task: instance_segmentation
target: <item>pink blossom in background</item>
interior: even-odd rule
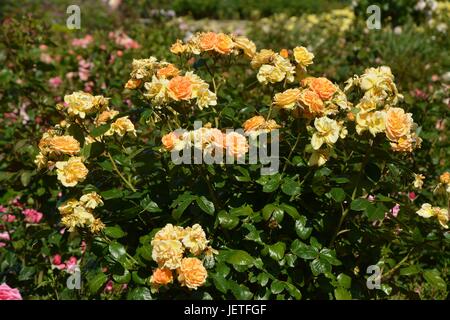
[[[18,197],[14,198],[10,203],[12,203],[10,204],[16,207],[23,208],[24,208],[24,204],[20,202],[20,197]]]
[[[441,131],[445,129],[445,120],[443,119],[438,119],[436,122],[435,126],[437,130]]]
[[[74,273],[76,270],[78,266],[77,263],[78,261],[76,257],[73,256],[69,258],[70,259],[66,261],[67,272],[72,273]]]
[[[26,113],[26,109],[30,104],[30,102],[28,101],[26,101],[22,103],[19,110],[19,115],[23,118],[22,123],[25,124],[30,120],[30,118],[27,112]]]
[[[1,217],[4,222],[12,223],[13,222],[16,220],[16,216],[11,214],[3,214],[5,215],[1,215],[3,216]]]
[[[122,285],[122,290],[126,290],[128,287],[128,286],[126,283]]]
[[[62,228],[59,232],[62,236],[64,234],[66,229],[64,228]]]
[[[414,201],[416,199],[417,195],[416,196],[415,192],[409,192],[408,194],[408,198],[412,201]]]
[[[368,195],[367,197],[368,201],[372,202],[375,201],[375,196],[371,195]]]
[[[110,55],[109,64],[113,64],[115,60],[116,57],[114,53]]]
[[[44,121],[42,121],[42,117],[38,116],[36,116],[34,121],[35,121],[36,124],[40,124]]]
[[[0,213],[6,213],[7,212],[7,208],[2,205],[0,205]]]
[[[65,75],[66,79],[70,80],[74,78],[76,74],[75,72],[69,72]]]
[[[438,75],[434,74],[435,75],[432,75],[431,79],[434,83],[435,82],[440,80],[440,77]]]
[[[92,63],[83,59],[81,59],[78,64],[78,73],[80,80],[85,81],[89,79],[91,68],[92,70],[93,65]]]
[[[34,209],[26,209],[21,212],[25,215],[25,221],[29,223],[39,223],[41,220],[43,216],[44,215],[40,212]]]
[[[429,97],[428,96],[425,92],[421,90],[416,88],[414,91],[414,95],[418,98],[424,100],[425,100]]]
[[[391,216],[397,217],[400,210],[400,206],[401,205],[397,204],[392,208],[391,207],[390,213],[393,215]]]
[[[49,84],[51,87],[56,89],[57,88],[62,84],[62,80],[61,77],[57,76],[55,77],[53,77],[49,79]]]
[[[109,280],[106,285],[104,289],[105,294],[106,293],[109,293],[113,291],[113,281],[111,280]]]
[[[6,283],[4,283],[0,285],[0,300],[22,300],[22,297],[18,289],[13,288],[9,287]]]
[[[71,46],[78,47],[87,48],[88,45],[93,42],[94,39],[93,36],[88,34],[83,38],[73,39],[71,43],[73,45]]]
[[[47,64],[51,64],[54,61],[50,54],[46,53],[41,53],[40,57],[40,61]]]
[[[8,232],[6,231],[2,232],[0,234],[0,240],[9,241],[10,241],[10,236]]]
[[[132,39],[125,33],[121,31],[118,31],[114,32],[110,32],[109,34],[109,38],[114,40],[116,44],[124,48],[125,49],[137,49],[141,47],[139,43]]]
[[[95,86],[94,82],[90,81],[88,82],[86,82],[84,87],[84,91],[87,92],[91,93],[93,92],[94,84]]]
[[[122,57],[123,55],[123,51],[122,50],[118,50],[116,53],[118,57]]]
[[[42,45],[39,45],[39,49],[42,51],[46,51],[48,48],[48,46],[44,44],[40,44]]]

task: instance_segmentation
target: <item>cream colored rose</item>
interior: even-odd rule
[[[79,201],[73,198],[71,198],[58,207],[58,209],[61,215],[68,215],[73,213],[74,209],[80,205]]]
[[[207,272],[200,259],[195,258],[184,258],[181,263],[180,269],[177,269],[178,275],[178,280],[182,286],[185,286],[191,289],[197,290],[196,289],[204,284],[206,280],[207,276]]]
[[[208,241],[206,239],[206,235],[202,228],[198,223],[190,227],[185,228],[185,234],[182,240],[183,245],[194,255],[198,255],[202,253],[206,249]]]
[[[429,218],[433,216],[435,216],[436,212],[434,211],[432,205],[428,203],[423,203],[421,207],[416,213],[420,216],[425,218]]]
[[[253,58],[256,52],[256,45],[252,41],[245,37],[241,36],[237,37],[233,37],[233,40],[236,48],[241,49],[246,56],[250,58]]]
[[[74,232],[77,227],[81,227],[90,226],[93,222],[94,224],[95,219],[91,212],[85,208],[81,206],[76,206],[78,207],[75,207],[72,213],[67,215],[64,215],[61,220],[62,223],[68,228],[69,232]]]
[[[258,81],[263,84],[274,83],[281,82],[285,77],[285,73],[279,68],[275,66],[264,64],[266,65],[262,65],[258,72],[257,77]]]
[[[152,251],[152,259],[157,262],[159,266],[163,268],[176,269],[180,267],[183,254],[184,250],[183,246],[181,242],[177,240],[153,240],[151,244],[153,248]]]
[[[150,99],[152,99],[155,104],[161,104],[165,103],[169,101],[169,93],[168,88],[169,80],[162,78],[160,79],[155,76],[154,75],[151,82],[148,82],[144,84],[144,88],[147,90],[144,94],[144,96]]]
[[[96,111],[96,101],[95,97],[88,93],[78,91],[64,97],[64,101],[67,105],[67,110],[69,114],[78,116],[83,119],[85,118],[86,114],[92,113],[92,112]]]
[[[414,179],[413,186],[418,189],[422,189],[422,187],[424,183],[425,176],[421,174],[415,174],[414,172]]]
[[[393,108],[389,108],[386,112],[386,135],[390,141],[397,141],[401,138],[409,134],[411,130],[413,123],[412,116],[410,113],[406,113],[402,108]]]
[[[121,117],[117,119],[112,123],[110,129],[104,134],[108,136],[113,134],[116,133],[120,136],[124,136],[127,132],[132,134],[132,135],[136,136],[136,131],[134,125],[128,118],[128,116],[124,116],[126,117]]]
[[[159,230],[155,235],[153,239],[154,240],[180,240],[184,238],[185,232],[184,228],[183,228],[179,226],[175,226],[171,224],[166,224],[166,226]]]
[[[80,203],[85,207],[90,209],[94,209],[98,206],[103,206],[104,203],[103,202],[101,196],[94,191],[95,192],[92,192],[82,195],[80,199]]]
[[[313,63],[314,56],[315,55],[310,52],[305,47],[301,46],[302,47],[295,47],[293,50],[295,61],[303,68]]]
[[[225,135],[225,146],[228,154],[232,157],[240,158],[244,156],[248,151],[249,149],[249,144],[248,146],[247,140],[244,136],[236,132],[232,132]]]
[[[289,89],[283,92],[275,94],[273,104],[278,107],[280,108],[289,109],[293,109],[298,101],[299,101],[301,94],[301,90],[296,88],[292,89]]]
[[[314,125],[317,131],[313,135],[311,140],[311,144],[314,150],[317,150],[325,143],[329,145],[336,143],[339,137],[341,128],[336,121],[327,117],[315,118]]]
[[[88,173],[88,170],[83,163],[81,157],[72,157],[67,161],[58,161],[55,165],[57,169],[57,175],[58,179],[64,186],[68,187],[72,187],[76,185],[80,182],[84,181]]]

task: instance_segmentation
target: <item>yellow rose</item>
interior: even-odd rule
[[[180,240],[184,238],[185,232],[184,228],[183,228],[179,226],[174,226],[171,224],[166,224],[166,226],[159,230],[155,235],[153,239],[154,240]]]
[[[39,153],[36,157],[34,161],[34,162],[38,168],[40,170],[46,167],[47,167],[48,160],[46,156],[40,152]]]
[[[410,113],[406,113],[402,108],[389,108],[386,112],[386,135],[390,141],[397,141],[401,138],[409,134],[413,123],[412,116]]]
[[[318,150],[324,143],[328,144],[328,145],[336,143],[339,137],[341,129],[336,121],[327,117],[322,117],[320,118],[316,118],[314,124],[316,131],[313,135],[311,140],[311,144],[314,150]]]
[[[216,51],[222,54],[229,54],[233,48],[234,46],[233,39],[232,41],[231,37],[225,34],[221,33],[219,33],[217,37],[217,41],[215,47],[215,51]]]
[[[148,82],[144,84],[145,89],[148,90],[144,94],[144,96],[148,98],[153,100],[153,103],[158,104],[156,105],[168,102],[169,98],[169,93],[168,88],[169,80],[162,78],[160,79],[155,76],[154,75],[151,82]]]
[[[123,136],[128,132],[135,136],[136,136],[136,131],[134,125],[128,118],[128,116],[124,116],[126,117],[121,117],[117,119],[112,123],[110,128],[105,134],[106,136],[114,134],[112,133],[116,133],[120,136]]]
[[[311,166],[321,166],[325,164],[328,160],[330,155],[330,151],[329,148],[324,148],[326,149],[314,150],[310,157],[308,161],[308,165]]]
[[[207,242],[205,233],[202,228],[198,223],[190,227],[185,228],[185,234],[182,240],[183,245],[194,255],[198,255],[202,253],[206,249],[208,241]]]
[[[155,286],[166,285],[173,282],[173,277],[172,272],[170,269],[164,268],[158,268],[153,271],[152,277],[151,275],[150,279],[150,283]]]
[[[175,54],[181,54],[185,52],[187,48],[186,47],[181,40],[177,39],[175,43],[170,47],[170,51]]]
[[[435,216],[436,212],[434,211],[432,206],[430,205],[432,204],[424,203],[421,207],[416,213],[420,216],[425,218],[429,218],[433,216]]]
[[[79,91],[80,92],[75,92],[70,95],[66,95],[64,98],[64,101],[67,105],[67,110],[69,114],[73,115],[77,115],[81,118],[84,119],[86,115],[95,111],[97,106],[95,97],[88,93],[83,92]]]
[[[425,179],[425,176],[421,174],[415,174],[414,172],[414,180],[413,184],[415,188],[420,189],[422,189],[423,184],[424,184],[423,180]]]
[[[439,178],[441,183],[444,184],[450,184],[450,172],[446,171],[448,172],[444,172],[442,175],[441,174]]]
[[[253,58],[256,52],[256,45],[251,41],[248,38],[240,36],[242,37],[233,37],[233,40],[236,48],[241,49],[246,56],[250,58]]]
[[[200,259],[195,258],[184,258],[181,263],[181,266],[177,269],[178,275],[178,280],[182,286],[185,286],[191,289],[197,290],[196,289],[204,284],[206,280],[207,276],[207,272]]]
[[[63,203],[62,205],[58,207],[58,209],[61,215],[68,215],[73,213],[74,209],[80,205],[79,201],[73,198],[72,198]]]
[[[152,259],[157,262],[160,267],[172,269],[176,269],[180,267],[183,254],[184,250],[183,246],[181,242],[177,240],[153,240],[151,243],[153,248],[152,253]]]
[[[95,219],[91,212],[89,211],[85,208],[81,206],[78,206],[74,208],[73,213],[66,215],[63,216],[61,220],[62,224],[66,226],[68,228],[69,232],[73,232],[76,228],[77,227],[81,227],[90,226],[93,222],[94,224]]]
[[[289,89],[283,92],[279,93],[277,93],[274,97],[274,99],[273,104],[278,107],[287,109],[291,109],[295,107],[296,103],[299,101],[301,94],[301,90],[296,88],[292,89]]]
[[[314,54],[310,52],[304,47],[295,47],[293,50],[294,57],[296,62],[303,68],[313,63]]]
[[[267,49],[262,49],[262,50],[255,54],[251,62],[251,66],[255,69],[265,64],[267,64],[271,63],[275,60],[276,54],[274,51]]]
[[[257,77],[258,81],[263,84],[273,83],[280,82],[285,78],[285,73],[279,68],[275,66],[265,64],[263,65],[262,65],[258,72]]]
[[[159,78],[167,78],[171,77],[178,76],[180,71],[179,70],[177,67],[172,64],[169,63],[167,66],[160,68],[157,72],[158,79]]]
[[[106,109],[101,113],[98,116],[96,120],[96,125],[98,126],[102,124],[106,124],[109,120],[113,119],[115,116],[119,114],[119,112],[115,110]]]
[[[440,208],[435,208],[436,215],[438,220],[442,227],[444,227],[446,230],[448,227],[448,223],[450,218],[449,216],[448,209]]]
[[[94,191],[83,195],[80,199],[80,203],[85,207],[87,208],[94,209],[98,206],[103,206],[104,203],[103,202],[101,196]]]
[[[104,223],[98,218],[91,223],[89,227],[90,227],[90,232],[94,234],[98,233],[104,229],[106,227]]]
[[[88,170],[83,163],[80,157],[72,157],[67,161],[60,161],[56,162],[57,174],[58,179],[63,185],[67,187],[71,187],[75,186],[79,182],[84,181],[88,173]]]

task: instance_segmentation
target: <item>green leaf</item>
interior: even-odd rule
[[[108,279],[107,275],[102,272],[99,272],[97,273],[91,275],[93,276],[89,276],[87,277],[88,285],[90,292],[94,294],[98,292],[103,285],[105,284]]]
[[[226,261],[231,264],[233,265],[244,266],[252,266],[254,263],[254,258],[245,251],[241,250],[229,250],[227,254],[227,258]]]
[[[130,291],[127,296],[127,300],[152,300],[152,297],[149,289],[145,287],[137,287]]]
[[[34,267],[23,267],[20,271],[18,278],[19,281],[23,281],[28,280],[32,278],[36,271],[36,268]]]
[[[413,265],[403,268],[400,269],[400,275],[407,276],[414,275],[420,272],[422,270],[416,265]]]
[[[253,210],[250,205],[245,205],[243,206],[231,209],[230,212],[230,214],[237,216],[248,216],[252,214],[253,212]]]
[[[126,251],[123,245],[117,242],[112,242],[109,246],[109,251],[114,259],[120,262],[124,262],[126,258]]]
[[[278,294],[282,292],[285,288],[285,283],[281,281],[274,279],[271,284],[271,288],[270,288],[272,293],[274,294]]]
[[[269,220],[271,217],[279,223],[283,220],[284,213],[282,209],[273,204],[267,204],[262,210],[262,215],[265,220]]]
[[[367,206],[371,204],[367,199],[361,198],[359,198],[352,201],[351,204],[350,208],[355,211],[363,211],[365,210]]]
[[[332,267],[330,263],[326,260],[322,258],[317,258],[312,261],[311,260],[310,267],[312,272],[314,276],[316,276],[320,274],[325,273],[331,272]]]
[[[263,287],[267,284],[269,279],[269,275],[265,272],[260,272],[262,273],[258,274],[257,279],[258,283]]]
[[[21,182],[24,187],[28,186],[31,180],[32,174],[33,176],[32,171],[27,170],[23,170],[21,174],[20,179]]]
[[[337,281],[340,287],[341,286],[342,288],[349,289],[351,286],[351,282],[352,278],[347,275],[343,273],[340,273],[337,278]]]
[[[366,213],[369,220],[370,221],[380,220],[384,218],[387,211],[387,210],[388,209],[383,206],[382,206],[370,204],[366,206]]]
[[[442,278],[439,271],[435,269],[431,269],[429,270],[425,270],[423,273],[425,280],[435,288],[439,290],[441,290],[446,291],[447,287],[446,283]]]
[[[240,285],[233,281],[229,281],[229,286],[232,292],[236,299],[241,300],[250,300],[253,296],[253,295],[249,289],[244,285],[240,284]]]
[[[153,213],[162,211],[155,202],[151,200],[149,196],[147,195],[145,198],[140,201],[140,205],[142,209],[142,211],[147,211]]]
[[[284,178],[281,186],[281,190],[286,194],[290,196],[294,196],[300,194],[301,190],[301,186],[299,182],[293,179],[289,178]]]
[[[351,300],[352,298],[351,293],[346,289],[342,287],[339,287],[334,290],[334,293],[336,300]]]
[[[335,201],[339,203],[345,200],[345,197],[346,195],[343,189],[341,188],[332,188],[330,191],[330,193],[332,197]]]
[[[281,182],[281,176],[278,172],[277,174],[271,175],[265,175],[260,177],[256,182],[262,185],[263,187],[263,192],[270,193],[275,191],[279,186]]]
[[[225,278],[225,277],[219,274],[211,274],[211,278],[213,279],[214,285],[216,289],[225,294],[228,290],[228,282]]]
[[[268,250],[269,256],[273,259],[278,261],[282,259],[284,256],[284,255],[286,248],[286,244],[283,242],[280,241],[276,243],[271,245],[267,245],[266,247]]]
[[[100,136],[107,132],[110,128],[110,124],[103,124],[98,127],[94,128],[90,133],[91,136],[95,138],[96,137]]]
[[[310,259],[314,259],[318,257],[319,253],[317,249],[302,242],[297,239],[292,242],[291,247],[291,252],[303,259],[309,260]]]
[[[296,300],[300,300],[302,297],[302,295],[299,289],[292,284],[287,282],[285,282],[285,287],[288,291],[290,295],[294,297]]]
[[[330,263],[330,264],[335,265],[337,266],[343,264],[336,258],[336,254],[335,251],[327,248],[323,248],[320,252],[320,256],[321,260],[322,258]]]
[[[210,215],[213,215],[215,211],[215,208],[213,202],[209,201],[206,197],[202,196],[196,198],[196,201],[199,207],[205,212]]]
[[[283,210],[294,219],[296,220],[301,218],[300,214],[299,213],[295,207],[282,203],[279,207]]]
[[[123,231],[119,225],[115,225],[117,226],[106,227],[104,230],[104,233],[109,237],[116,239],[122,238],[123,237],[127,235],[127,233]]]
[[[298,236],[303,240],[305,240],[309,238],[312,232],[312,228],[310,227],[306,227],[307,220],[306,217],[302,216],[300,216],[298,220],[295,221],[295,230]]]
[[[104,191],[99,194],[106,200],[107,200],[118,198],[122,198],[123,196],[123,194],[122,190],[118,189],[109,189],[111,190]]]
[[[124,273],[121,275],[114,274],[113,277],[114,281],[121,284],[129,283],[131,279],[131,273],[126,269],[124,269]]]
[[[232,229],[236,227],[239,223],[239,218],[223,210],[218,213],[218,219],[219,223],[223,228],[231,230]]]

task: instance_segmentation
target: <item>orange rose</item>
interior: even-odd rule
[[[258,129],[264,125],[265,121],[264,117],[260,116],[255,116],[247,120],[243,123],[244,131],[246,132],[253,131]]]
[[[392,142],[390,143],[393,150],[397,152],[412,152],[413,150],[413,142],[411,138],[407,136],[402,136],[404,137],[400,137],[395,143]]]
[[[55,136],[41,139],[39,146],[40,150],[46,152],[64,153],[65,154],[72,155],[77,154],[80,150],[80,144],[76,139],[71,136]]]
[[[300,100],[304,105],[308,107],[307,113],[308,112],[319,115],[324,113],[324,104],[323,102],[316,92],[308,89],[304,90],[303,90],[300,96]]]
[[[450,184],[450,172],[447,172],[443,173],[440,177],[440,182],[443,184]]]
[[[167,66],[162,68],[157,71],[157,74],[158,78],[167,78],[171,77],[178,76],[179,72],[179,69],[177,68],[172,64],[168,64]]]
[[[239,158],[245,155],[248,151],[249,147],[247,141],[247,140],[244,136],[240,134],[235,132],[232,132],[225,135],[225,146],[229,155],[233,157],[235,157]]]
[[[289,54],[288,50],[286,49],[281,49],[280,54],[283,58],[288,58]]]
[[[330,81],[327,79],[323,77],[313,78],[315,77],[309,77],[302,80],[302,84],[306,85],[309,87],[318,94],[321,99],[326,100],[330,99],[337,90],[336,86]]]
[[[143,80],[137,79],[131,79],[125,84],[125,88],[130,90],[138,88],[141,85],[142,81]]]
[[[166,285],[173,282],[173,277],[172,272],[170,269],[166,268],[158,268],[154,270],[152,275],[150,279],[151,284],[156,285]]]
[[[171,132],[163,136],[161,140],[163,145],[166,150],[171,151],[175,146],[177,142],[178,139],[179,141],[179,137],[175,132]]]
[[[180,76],[176,76],[170,80],[168,85],[169,93],[174,100],[188,100],[191,98],[192,90],[192,84],[189,78],[188,77]]]
[[[234,44],[232,40],[228,35],[221,33],[217,35],[217,42],[215,46],[215,50],[220,53],[222,54],[226,54],[230,53],[234,46]]]
[[[209,33],[204,33],[200,35],[199,40],[199,46],[201,50],[205,51],[209,51],[214,50],[218,42],[218,36],[216,33],[212,32],[207,32]]]
[[[184,258],[181,263],[181,267],[177,269],[178,273],[178,280],[182,285],[195,290],[204,284],[206,280],[207,276],[207,271],[200,260],[196,258]]]
[[[386,113],[386,135],[390,141],[397,141],[401,138],[409,134],[413,123],[412,118],[410,113],[406,113],[402,108],[390,108]]]

